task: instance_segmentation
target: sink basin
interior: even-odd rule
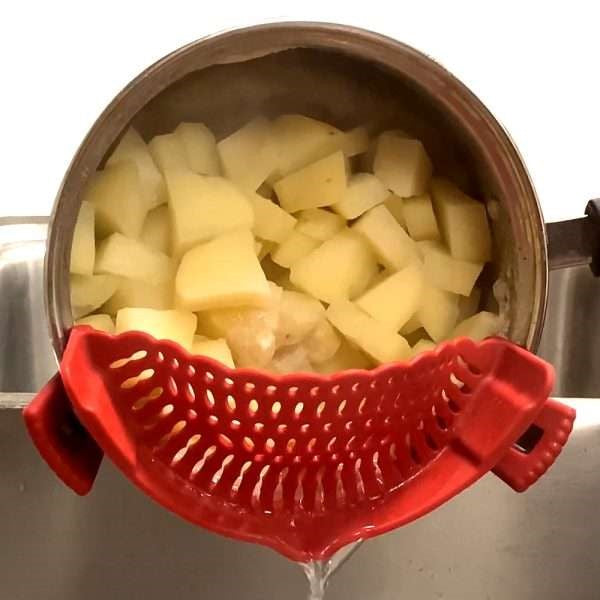
[[[162,600],[166,598],[228,600],[303,599],[307,593],[301,569],[267,549],[225,539],[183,523],[137,491],[105,460],[91,495],[81,499],[63,487],[43,463],[27,438],[19,411],[7,407],[26,403],[56,369],[48,340],[42,306],[43,221],[30,225],[0,223],[0,314],[2,354],[0,365],[0,514],[0,536],[4,549],[0,570],[0,598],[15,600],[107,600]],[[600,490],[600,444],[600,402],[587,397],[600,396],[600,376],[589,366],[600,341],[594,338],[596,313],[600,314],[600,285],[584,268],[552,273],[549,316],[540,353],[556,365],[558,372],[557,394],[580,397],[569,402],[578,409],[577,427],[564,453],[546,477],[524,495],[516,494],[491,475],[430,515],[406,527],[364,544],[333,579],[326,600],[458,599],[465,600],[594,600],[600,583],[600,556],[596,550],[600,529],[596,508]]]

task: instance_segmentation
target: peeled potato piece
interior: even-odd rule
[[[425,286],[422,298],[422,303],[417,313],[417,318],[433,341],[438,342],[449,337],[456,324],[458,313],[458,296],[449,292],[441,290],[431,286]]]
[[[320,245],[319,241],[298,231],[293,231],[288,238],[281,243],[278,247],[271,252],[271,257],[273,262],[283,267],[289,268],[297,261],[307,255],[313,250]]]
[[[92,275],[94,267],[95,255],[94,226],[94,206],[89,202],[83,201],[80,207],[74,231],[71,249],[70,266],[70,272],[82,275]]]
[[[153,159],[158,168],[163,175],[168,171],[184,170],[185,171],[189,170],[189,166],[184,145],[181,137],[172,132],[168,134],[160,135],[155,136],[148,144],[148,148]]]
[[[434,212],[431,198],[429,194],[422,194],[422,195],[404,199],[403,204],[403,214],[405,221],[407,230],[412,239],[416,241],[421,240],[436,240],[440,239],[440,234]]]
[[[406,230],[406,221],[404,216],[404,212],[403,199],[395,194],[390,194],[386,199],[383,204],[388,210],[399,224]]]
[[[478,311],[481,299],[481,289],[475,286],[468,297],[461,296],[459,300],[459,310],[458,321],[462,321],[474,315]]]
[[[345,227],[345,222],[344,218],[325,209],[316,208],[302,211],[297,215],[299,219],[296,227],[296,231],[308,236],[317,240],[324,241],[330,238]]]
[[[221,171],[215,138],[212,132],[203,123],[181,122],[175,130],[175,135],[177,135],[181,141],[189,167],[193,172],[205,175],[220,175]]]
[[[346,219],[350,220],[358,217],[368,210],[381,203],[389,196],[389,192],[378,178],[369,173],[359,173],[351,176],[348,180],[347,186],[340,201],[332,205],[332,209]]]
[[[106,314],[94,314],[82,318],[75,321],[75,325],[88,325],[99,331],[103,331],[107,333],[114,333],[115,329],[115,325],[110,315]]]
[[[294,229],[297,221],[296,219],[273,202],[255,193],[249,196],[254,212],[254,221],[253,232],[259,238],[273,242],[281,243],[289,237]]]
[[[312,297],[300,292],[284,290],[281,295],[281,300],[279,310],[279,321],[276,333],[278,345],[282,346],[289,345],[294,345],[301,342],[316,326],[325,317],[325,309],[319,301]]]
[[[370,141],[367,128],[362,125],[344,133],[342,144],[342,150],[347,157],[351,157],[365,152],[369,149]]]
[[[314,364],[316,371],[322,374],[326,374],[335,373],[350,369],[370,369],[373,365],[372,360],[360,350],[352,345],[347,340],[342,340],[339,348],[335,354],[330,358],[322,362]]]
[[[159,284],[153,285],[142,281],[120,277],[118,277],[115,292],[102,306],[102,311],[114,316],[122,308],[130,307],[149,308],[161,310],[165,310],[173,307],[174,293],[174,285],[173,278]]]
[[[196,355],[207,356],[220,362],[231,368],[235,368],[233,357],[225,339],[221,338],[217,339],[207,339],[202,336],[194,335],[190,353]]]
[[[272,361],[268,364],[268,369],[273,372],[279,374],[305,372],[312,372],[313,368],[308,359],[305,348],[301,345],[289,346],[278,349],[273,357]]]
[[[148,247],[154,250],[167,254],[171,253],[171,228],[168,207],[163,205],[152,210],[148,213],[144,222],[140,237],[140,241]]]
[[[117,282],[116,278],[109,275],[97,275],[85,276],[72,274],[70,277],[70,296],[72,312],[75,320],[90,313],[99,307],[110,298],[115,291]]]
[[[342,341],[341,337],[327,320],[322,318],[303,341],[303,345],[306,350],[308,358],[311,364],[316,365],[320,364],[332,358],[336,353],[340,347]]]
[[[432,350],[436,347],[435,343],[429,340],[421,339],[411,348],[411,354],[413,357],[418,355],[424,352]]]
[[[503,320],[499,315],[485,311],[481,311],[458,324],[452,333],[450,337],[459,337],[466,336],[476,341],[480,341],[489,336],[497,335],[502,330],[503,324]]]

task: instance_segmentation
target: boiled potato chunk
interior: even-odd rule
[[[291,234],[296,224],[297,220],[273,202],[255,193],[249,196],[254,212],[254,222],[253,231],[256,236],[264,240],[280,243],[287,239]]]
[[[346,163],[343,153],[338,151],[282,178],[273,185],[282,208],[288,212],[292,213],[307,209],[333,205],[341,201],[344,196],[347,184]]]
[[[174,288],[173,280],[171,279],[157,285],[153,285],[142,281],[120,277],[117,279],[116,290],[112,296],[103,304],[102,308],[103,312],[114,315],[122,308],[133,307],[158,309],[159,310],[165,310],[173,306]]]
[[[410,354],[410,348],[406,340],[389,327],[372,318],[350,301],[340,301],[330,305],[326,311],[327,317],[334,327],[340,331],[349,341],[355,344],[380,364],[407,359]]]
[[[447,291],[441,290],[431,286],[426,286],[423,292],[422,303],[417,313],[417,317],[419,321],[433,341],[438,342],[448,337],[451,333],[456,324],[458,313],[458,296]]]
[[[235,368],[233,357],[225,339],[207,339],[202,336],[194,335],[190,353],[196,355],[207,356],[220,362],[231,368]]]
[[[459,300],[459,311],[458,320],[462,321],[472,316],[478,311],[481,299],[481,289],[477,287],[474,287],[470,295],[466,297],[461,296]]]
[[[70,295],[72,311],[74,318],[77,319],[90,313],[101,306],[115,291],[117,282],[115,278],[109,275],[95,275],[87,276],[74,274],[70,276]]]
[[[292,284],[319,300],[329,303],[341,300],[352,299],[363,292],[371,279],[377,271],[377,265],[375,257],[368,243],[359,235],[350,230],[345,229],[328,240],[307,255],[292,264],[290,272],[290,280]]]
[[[394,331],[398,331],[416,312],[421,305],[424,281],[422,269],[417,263],[413,263],[403,269],[391,275],[375,286],[371,288],[355,301],[357,306],[374,318]]]
[[[385,206],[381,205],[370,210],[353,225],[352,229],[362,235],[367,240],[377,256],[380,263],[392,271],[399,270],[414,260],[417,255],[416,247],[414,242],[403,229]]]
[[[274,250],[270,253],[273,262],[283,267],[289,268],[300,259],[307,255],[319,245],[319,241],[298,231],[293,231],[289,237]]]
[[[418,311],[401,327],[400,332],[402,336],[408,336],[418,330],[422,328],[422,325],[418,317]]]
[[[481,311],[458,324],[452,333],[451,337],[468,337],[476,341],[480,341],[487,337],[496,335],[502,330],[503,324],[503,320],[499,315],[485,311]]]
[[[222,177],[197,175],[189,171],[167,171],[165,176],[169,198],[169,209],[171,217],[173,255],[178,258],[195,245],[235,229],[250,229],[254,224],[254,212],[248,197],[233,184]]]
[[[158,168],[163,175],[168,171],[185,170],[189,170],[189,165],[187,159],[186,151],[181,137],[173,133],[155,136],[148,144],[148,148],[153,159]]]
[[[321,319],[304,340],[303,345],[306,350],[309,361],[315,366],[331,359],[339,349],[342,341],[340,336],[333,327],[326,319]]]
[[[408,232],[412,239],[416,241],[421,240],[436,240],[440,239],[440,235],[436,218],[434,212],[431,198],[429,194],[424,194],[405,199],[403,205],[403,213]]]
[[[406,221],[404,216],[403,199],[395,194],[391,194],[386,199],[383,204],[402,227],[406,229]]]
[[[175,133],[180,139],[184,149],[187,163],[192,171],[199,174],[208,175],[221,175],[221,170],[215,137],[211,131],[203,123],[181,122],[175,130]]]
[[[299,219],[295,230],[317,240],[324,241],[330,238],[345,227],[345,221],[342,217],[327,210],[319,208],[302,210],[298,215]]]
[[[301,345],[282,347],[277,350],[268,366],[268,370],[279,374],[305,372],[312,372],[313,368],[308,359],[306,349]]]
[[[377,177],[369,173],[359,173],[351,176],[348,181],[346,189],[341,200],[337,203],[332,205],[332,209],[345,218],[350,220],[358,217],[371,208],[380,204],[388,197],[389,192]]]
[[[171,253],[171,231],[169,210],[167,206],[159,206],[148,213],[144,222],[140,237],[140,241],[148,247],[154,250],[167,254]]]
[[[486,262],[492,259],[492,243],[486,209],[484,205],[466,195],[448,180],[441,178],[432,178],[431,189],[435,210],[443,237],[452,255],[457,259],[475,262]]]
[[[271,123],[265,117],[258,117],[216,144],[225,176],[245,190],[255,192],[276,167],[277,153],[273,138]]]
[[[74,231],[71,249],[70,266],[70,272],[82,275],[93,275],[95,257],[94,218],[94,206],[89,202],[83,201],[80,207]]]
[[[268,304],[271,296],[270,289],[254,250],[254,238],[249,230],[237,230],[223,235],[191,249],[183,256],[176,275],[175,292],[177,305],[188,310],[196,311],[239,306],[264,306]]]
[[[335,373],[351,369],[370,369],[373,365],[373,361],[360,350],[349,343],[345,340],[342,340],[338,351],[330,358],[320,363],[313,364],[318,373],[325,374]]]
[[[325,316],[325,310],[321,303],[316,299],[301,292],[283,290],[279,310],[279,321],[276,333],[278,346],[294,345],[302,341],[316,326]]]
[[[158,340],[168,339],[177,343],[187,350],[191,350],[194,334],[196,330],[196,317],[193,313],[181,310],[158,310],[146,308],[123,308],[117,313],[115,328],[117,335],[126,331],[141,331],[149,334]]]
[[[142,191],[142,197],[147,209],[150,210],[163,203],[166,199],[164,196],[164,183],[161,174],[156,165],[149,151],[148,147],[140,135],[134,128],[130,127],[125,133],[117,146],[107,161],[107,166],[111,166],[115,164],[127,161],[131,161],[136,165]]]
[[[419,140],[407,138],[393,130],[381,134],[378,139],[373,162],[373,172],[383,183],[389,189],[400,197],[405,198],[421,194],[427,190],[432,171],[432,165],[423,145]]]
[[[110,315],[106,314],[94,314],[82,318],[75,321],[75,325],[88,325],[92,327],[97,330],[103,331],[107,333],[114,333],[115,329],[115,325]]]
[[[429,283],[437,288],[465,296],[469,296],[482,269],[483,265],[480,263],[474,263],[453,258],[449,252],[439,244],[428,246],[424,248],[424,257],[423,261],[425,276]]]
[[[345,155],[349,157],[365,153],[369,149],[370,141],[367,128],[362,125],[344,133],[342,144],[342,149]]]
[[[93,205],[95,213],[95,230],[98,237],[103,238],[114,232],[118,232],[133,238],[139,237],[147,211],[147,204],[144,199],[137,168],[133,162],[120,162],[97,173],[92,177],[84,193],[84,200]]]
[[[434,342],[425,339],[421,339],[413,346],[411,350],[411,354],[413,357],[418,355],[424,352],[433,350],[437,346]]]
[[[172,280],[174,269],[172,261],[166,254],[152,250],[139,241],[125,236],[119,233],[114,233],[99,244],[96,254],[95,273],[109,274],[145,282],[152,285],[158,285]]]

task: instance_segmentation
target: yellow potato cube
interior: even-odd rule
[[[152,285],[156,285],[167,282],[173,278],[174,265],[168,256],[147,247],[138,240],[131,239],[119,233],[114,233],[99,244],[96,254],[95,273],[108,274],[146,282]]]
[[[470,295],[466,297],[462,295],[459,299],[459,309],[458,322],[462,321],[474,315],[478,311],[481,299],[481,289],[477,287],[474,287]]]
[[[403,212],[407,229],[410,236],[415,240],[436,240],[440,239],[440,234],[434,212],[431,198],[429,194],[422,194],[422,195],[404,199]]]
[[[254,240],[251,232],[247,230],[237,230],[223,235],[189,250],[182,258],[175,280],[175,293],[177,305],[188,310],[196,311],[239,306],[263,306],[269,303],[271,291],[254,250]]]
[[[319,363],[315,363],[315,369],[322,374],[329,374],[351,369],[362,369],[367,370],[373,366],[373,361],[360,350],[356,348],[343,339],[338,350],[331,358]]]
[[[431,190],[435,210],[442,235],[452,255],[457,259],[475,262],[486,262],[492,259],[492,243],[487,214],[485,206],[465,194],[449,181],[441,178],[433,178],[431,184]]]
[[[342,341],[341,337],[326,319],[321,319],[318,323],[303,341],[303,345],[306,351],[309,360],[311,364],[316,365],[320,364],[332,358],[339,349]]]
[[[273,262],[283,267],[290,268],[294,263],[308,254],[320,245],[319,241],[302,233],[297,231],[293,231],[290,236],[275,249],[271,253],[271,257]]]
[[[278,346],[294,345],[301,342],[316,326],[319,322],[324,319],[325,310],[321,303],[316,299],[301,292],[283,290],[279,307],[279,321],[276,332],[276,337]]]
[[[70,272],[82,275],[92,275],[94,267],[95,256],[94,207],[90,202],[83,201],[80,207],[73,235],[70,260]]]
[[[148,144],[148,148],[153,159],[158,168],[163,175],[168,171],[182,170],[186,171],[190,169],[187,159],[186,151],[181,137],[172,133],[155,136]]]
[[[412,347],[411,351],[411,355],[414,357],[424,352],[432,350],[436,348],[436,344],[429,340],[425,339],[421,339]]]
[[[260,262],[269,255],[277,246],[277,244],[270,241],[262,240],[260,241],[255,241],[255,250],[257,256]],[[260,249],[256,244],[260,244]]]
[[[342,301],[331,304],[326,311],[327,317],[332,324],[350,341],[358,346],[370,356],[379,364],[403,360],[410,356],[410,347],[405,339],[390,328],[369,316],[354,304],[347,301]]]
[[[171,231],[169,210],[168,207],[163,205],[152,210],[148,213],[144,222],[140,237],[140,241],[148,247],[152,249],[169,255],[171,251]]]
[[[499,315],[485,311],[481,311],[459,323],[453,331],[450,337],[454,338],[461,337],[468,337],[476,341],[480,341],[487,337],[497,335],[500,333],[504,325],[503,319]]]
[[[234,229],[250,229],[254,224],[254,212],[248,197],[232,183],[221,177],[197,175],[189,171],[172,172],[167,170],[165,176],[169,198],[169,209],[171,217],[173,254],[177,258],[199,243],[209,240]]]
[[[330,238],[345,227],[346,223],[342,217],[327,210],[319,208],[302,210],[298,215],[299,219],[295,230],[317,240],[324,241]]]
[[[132,161],[136,165],[142,191],[142,198],[148,211],[166,201],[164,193],[164,183],[161,174],[156,165],[145,142],[135,128],[129,127],[108,159],[105,165],[110,166],[127,161]]]
[[[381,205],[370,210],[353,225],[352,229],[362,235],[370,244],[382,265],[393,271],[399,270],[415,260],[418,255],[414,242],[394,218],[385,206]]]
[[[97,330],[112,334],[115,330],[115,325],[110,315],[106,314],[93,314],[86,317],[84,317],[75,321],[75,325],[88,325]]]
[[[271,123],[265,117],[258,117],[216,144],[225,176],[245,190],[255,192],[276,167],[277,152],[273,138]]]
[[[433,244],[424,248],[424,256],[423,263],[425,276],[428,282],[437,288],[465,296],[469,296],[482,269],[483,265],[480,263],[474,263],[453,258],[451,254],[444,248],[440,245],[433,245]]]
[[[140,331],[149,334],[158,340],[168,339],[177,343],[187,350],[191,350],[194,333],[196,329],[196,317],[193,313],[181,310],[157,310],[146,308],[123,308],[117,313],[115,328],[117,335],[126,331]]]
[[[422,299],[422,303],[417,313],[417,317],[419,321],[433,341],[439,342],[448,337],[451,333],[456,324],[458,313],[458,296],[447,291],[440,290],[431,286],[426,286],[423,292]]]
[[[386,199],[383,204],[388,210],[399,224],[406,230],[406,221],[404,215],[403,203],[403,199],[395,194],[391,194]]]
[[[422,269],[417,263],[413,263],[390,276],[371,288],[356,300],[356,305],[368,314],[394,331],[398,331],[416,312],[421,305],[424,281]]]
[[[408,336],[423,327],[418,317],[418,311],[401,327],[400,332],[402,336]]]
[[[174,285],[172,279],[156,285],[137,280],[120,277],[117,279],[116,290],[112,296],[103,304],[102,311],[114,316],[122,308],[134,308],[134,307],[164,310],[171,308],[174,303]]]
[[[217,339],[207,339],[201,336],[195,335],[193,338],[191,349],[191,354],[210,357],[231,368],[235,368],[234,361],[229,347],[225,339],[221,338]]]
[[[70,276],[70,298],[73,317],[77,319],[90,313],[98,308],[115,292],[116,286],[116,279],[109,275],[95,275],[87,276],[74,274]]]
[[[98,237],[103,238],[114,232],[118,232],[133,238],[138,237],[141,231],[147,210],[147,205],[143,197],[143,191],[141,187],[137,169],[134,163],[128,161],[116,164],[94,174],[85,190],[83,199],[94,206],[95,216],[95,230]]]
[[[432,171],[432,165],[423,145],[419,140],[412,139],[401,136],[394,131],[389,131],[379,135],[373,162],[373,172],[383,183],[389,189],[402,198],[423,194],[427,189]]]
[[[221,170],[215,137],[211,131],[203,123],[181,122],[175,130],[175,133],[180,139],[184,149],[187,163],[193,172],[204,175],[221,175]]]
[[[389,196],[389,192],[377,177],[369,173],[358,173],[349,178],[346,189],[340,201],[332,205],[332,209],[348,220],[357,218],[371,208],[380,204]]]
[[[353,157],[353,156],[365,153],[369,149],[370,141],[367,128],[362,125],[344,133],[341,149],[342,149],[346,157]]]
[[[298,345],[280,348],[276,352],[267,369],[278,374],[305,372],[313,372],[312,366],[308,360],[306,351],[302,345]]]
[[[253,192],[249,197],[254,211],[254,222],[253,231],[256,236],[264,240],[280,243],[287,239],[291,234],[296,224],[297,220],[273,202]]]
[[[369,282],[377,271],[377,265],[375,257],[367,242],[359,235],[350,230],[345,229],[328,240],[307,255],[292,264],[290,272],[290,280],[292,284],[312,296],[327,303],[343,300],[352,299],[363,292]]]
[[[347,179],[345,158],[342,152],[338,151],[282,178],[273,185],[282,208],[288,212],[292,213],[307,209],[333,205],[342,200],[346,189]]]

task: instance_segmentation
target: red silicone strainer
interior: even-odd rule
[[[389,364],[370,371],[347,371],[326,377],[312,374],[273,375],[250,369],[232,370],[208,358],[192,356],[176,344],[133,331],[114,337],[82,326],[73,329],[61,365],[61,378],[76,417],[98,445],[133,482],[161,504],[191,522],[227,536],[268,545],[292,559],[302,561],[324,558],[352,541],[373,536],[405,524],[434,509],[490,470],[520,492],[539,478],[554,461],[568,437],[575,415],[570,408],[548,399],[553,379],[551,367],[530,353],[503,339],[489,339],[479,344],[466,339],[448,342],[408,363]],[[25,411],[27,425],[40,451],[66,482],[82,494],[90,488],[102,454],[73,418],[57,377]]]

